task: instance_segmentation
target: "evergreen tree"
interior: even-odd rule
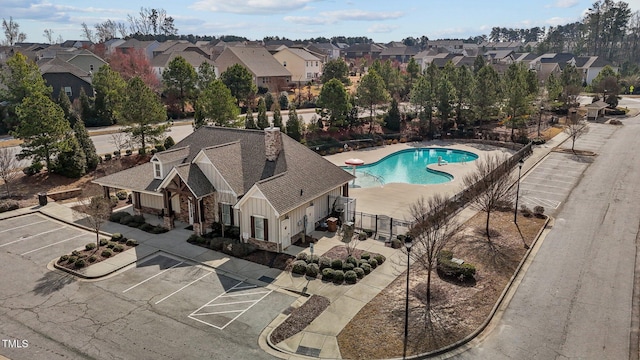
[[[301,129],[301,123],[299,118],[297,114],[295,106],[291,105],[289,109],[288,118],[286,125],[286,134],[295,140],[299,142],[302,138]]]
[[[96,115],[103,123],[112,124],[116,124],[119,118],[121,118],[122,109],[126,96],[127,83],[118,72],[112,70],[107,64],[99,68],[98,72],[94,74],[92,84],[94,88],[95,94],[94,106]]]
[[[336,79],[332,79],[323,85],[321,92],[318,98],[318,105],[322,110],[322,118],[318,121],[322,121],[325,116],[328,120],[328,127],[336,127],[340,128],[346,126],[346,118],[350,109],[349,98],[343,83]],[[320,129],[323,128],[319,126]]]
[[[84,90],[84,88],[81,88],[79,97],[80,107],[80,113],[81,117],[85,124],[94,118],[94,114],[92,105],[88,96]]]
[[[91,171],[95,170],[98,164],[100,159],[97,154],[95,146],[93,142],[90,137],[88,132],[82,121],[78,121],[73,125],[73,130],[80,147],[84,153],[86,161],[86,170]]]
[[[73,178],[79,178],[85,174],[87,166],[85,154],[78,141],[74,136],[70,136],[65,140],[60,152],[57,157],[54,164],[54,172],[66,177]],[[76,122],[79,124],[82,122]]]
[[[154,143],[160,140],[167,129],[167,125],[160,125],[160,123],[167,120],[167,115],[164,107],[156,93],[151,89],[139,77],[135,77],[127,82],[126,98],[123,105],[123,110],[121,116],[121,123],[126,126],[125,131],[129,133],[133,141],[139,143],[144,150],[148,142]]]
[[[211,121],[218,126],[231,127],[238,127],[242,125],[238,121],[239,109],[236,104],[236,101],[231,94],[230,90],[223,84],[221,80],[214,80],[202,91],[196,104],[197,112],[202,115],[204,121]]]
[[[373,130],[375,122],[374,115],[376,106],[380,104],[385,103],[389,100],[389,95],[385,87],[383,79],[375,70],[371,69],[366,75],[362,77],[357,90],[357,103],[369,110],[369,123],[370,121],[369,133]]]
[[[481,121],[489,118],[494,112],[494,110],[498,101],[498,95],[500,84],[499,76],[495,69],[491,66],[483,66],[477,73],[475,81],[476,85],[475,90],[472,94],[471,99],[472,108],[475,119]]]
[[[78,119],[77,114],[73,111],[71,102],[65,91],[60,91],[58,96],[57,103],[63,111],[65,119],[69,122],[70,126],[73,127]]]
[[[258,102],[257,128],[260,129],[264,129],[268,127],[269,127],[269,123],[267,113],[266,105],[264,99],[265,98],[260,98]]]
[[[257,125],[254,118],[251,108],[249,107],[247,110],[247,112],[245,118],[245,128],[250,129],[257,129]]]
[[[289,107],[289,97],[287,92],[286,91],[282,91],[279,96],[278,101],[281,109],[288,109]]]
[[[386,119],[386,126],[389,130],[396,131],[400,131],[401,116],[398,105],[398,101],[394,98],[392,98],[390,108],[387,114]]]
[[[195,68],[181,56],[177,56],[169,62],[168,67],[162,72],[162,80],[168,91],[175,94],[180,102],[182,112],[184,113],[186,101],[193,96],[198,78]]]
[[[272,111],[274,102],[274,98],[272,93],[271,92],[267,92],[264,96],[265,108],[266,106],[267,111]]]
[[[324,85],[332,79],[336,79],[344,85],[350,85],[349,72],[348,66],[346,62],[341,59],[337,59],[333,60],[330,60],[325,64],[323,68],[321,80]]]
[[[253,81],[253,76],[245,67],[240,64],[234,64],[225,70],[220,77],[222,81],[230,90],[232,96],[236,98],[238,107],[241,102],[246,102],[249,97],[256,92],[256,87]]]
[[[282,129],[283,127],[282,117],[281,113],[280,104],[276,102],[274,105],[273,116],[273,126]]]

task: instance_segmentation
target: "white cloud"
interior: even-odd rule
[[[548,8],[569,8],[575,6],[579,4],[579,0],[556,0],[556,2],[552,4],[545,6]]]
[[[401,12],[374,12],[359,10],[336,10],[338,11],[322,12],[321,11],[320,16],[332,18],[340,20],[370,21],[376,21],[393,19],[397,19],[405,15]]]
[[[566,18],[560,17],[553,17],[546,20],[545,23],[552,26],[565,25],[571,23],[575,21],[575,19]]]
[[[310,3],[317,0],[199,0],[188,7],[192,9],[201,11],[222,12],[238,14],[267,14],[286,13],[295,10],[299,10],[304,8]]]
[[[320,17],[298,16],[285,16],[283,19],[287,22],[296,24],[311,25],[326,25],[331,24],[337,22],[337,19],[333,19],[324,17]]]
[[[380,24],[375,24],[370,27],[367,30],[368,33],[388,33],[398,28],[399,27],[394,25]]]

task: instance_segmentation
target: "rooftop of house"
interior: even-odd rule
[[[38,63],[41,74],[63,73],[67,73],[71,74],[88,82],[91,83],[91,78],[90,74],[75,66],[59,58],[55,58],[44,61]]]
[[[306,61],[319,61],[320,59],[309,52],[303,49],[297,48],[287,48],[286,51],[288,51]],[[285,51],[284,49],[280,51]]]
[[[270,76],[291,76],[291,73],[283,66],[263,47],[227,47],[224,51],[218,58],[219,59],[224,56],[224,52],[230,52],[246,67],[257,77]]]

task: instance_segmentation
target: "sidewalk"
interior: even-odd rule
[[[192,231],[179,228],[163,234],[150,234],[137,229],[111,222],[107,222],[102,229],[105,233],[121,233],[127,237],[138,241],[140,245],[114,257],[88,267],[82,270],[82,276],[88,279],[95,279],[107,276],[132,265],[144,258],[158,252],[163,252],[178,256],[215,268],[217,272],[236,279],[258,284],[279,291],[287,290],[308,294],[315,294],[327,297],[331,302],[330,306],[307,327],[301,332],[277,344],[269,343],[270,333],[288,317],[282,313],[264,329],[259,338],[259,344],[263,350],[274,356],[285,359],[311,358],[337,359],[342,358],[336,337],[358,312],[379,293],[401,274],[404,268],[400,269],[397,265],[404,261],[404,255],[401,250],[388,247],[381,241],[370,239],[359,242],[356,248],[383,255],[388,259],[372,273],[353,285],[337,285],[317,279],[309,281],[307,278],[228,256],[222,253],[186,243],[186,239],[191,235]],[[32,212],[38,212],[73,225],[81,226],[81,219],[67,206],[55,203],[50,203],[42,207],[37,206],[0,214],[0,219]],[[567,139],[567,134],[561,133],[543,145],[534,146],[532,155],[526,159],[522,169],[523,176],[547,156],[553,149]],[[313,236],[321,240],[315,244],[314,254],[322,254],[337,245],[342,245],[339,236],[325,232],[315,232]],[[465,221],[475,215],[476,211],[466,208],[457,215],[461,221]],[[300,295],[292,306],[297,307],[304,303],[308,297]],[[286,252],[294,254],[301,250],[308,253],[309,249],[304,249],[293,246]],[[276,279],[269,284],[257,280],[263,276]],[[317,357],[304,356],[300,353],[318,353]]]

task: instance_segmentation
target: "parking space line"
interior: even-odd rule
[[[223,330],[230,324],[266,297],[273,292],[273,290],[243,294],[233,294],[229,295],[230,292],[238,291],[245,289],[256,288],[256,285],[240,286],[243,282],[242,280],[228,290],[219,295],[190,314],[187,317],[212,327]],[[230,313],[238,313],[236,316],[229,320],[222,326],[218,326],[197,318],[197,316],[217,315],[222,314],[227,314]],[[252,303],[248,307],[242,310],[226,310],[217,312],[197,313],[201,310],[206,307],[220,306],[234,304],[238,304],[240,303]],[[257,294],[265,294],[257,300],[240,301],[230,302],[231,303],[211,304],[220,298],[225,297],[247,295],[254,295]]]
[[[189,286],[199,281],[205,277],[210,275],[215,272],[211,271],[208,271],[210,272],[193,281],[185,285],[179,289],[175,291],[161,299],[156,302],[155,304],[158,304],[163,301],[174,295],[179,292],[183,290]]]
[[[521,186],[521,191],[525,192],[525,191],[534,193],[536,192],[550,194],[558,196],[558,192],[553,192],[536,189],[530,189],[522,188]]]
[[[22,238],[20,238],[14,241],[4,244],[0,245],[0,248],[16,243],[22,241],[32,238],[42,235],[60,230],[66,227],[67,226],[62,226],[62,227],[54,229],[44,232],[34,235],[29,236]]]
[[[52,246],[69,241],[74,239],[80,237],[87,235],[88,234],[82,234],[75,236],[65,240],[59,241],[55,243],[40,247],[41,248],[34,249],[21,254],[19,255],[23,256],[49,247]]]
[[[536,180],[548,182],[556,182],[570,184],[574,184],[575,181],[567,181],[556,179],[552,179],[541,177],[528,176],[525,181],[522,182],[525,183],[531,182],[527,180]],[[570,178],[573,179],[575,178]]]
[[[25,227],[32,226],[36,224],[37,224],[49,221],[50,220],[41,220],[43,221],[39,221],[32,223],[15,227],[3,230],[0,231],[0,233],[2,233],[17,229]]]
[[[172,269],[184,263],[184,261],[182,261],[178,263],[154,275],[130,287],[123,291],[123,293],[125,293],[133,289],[138,286],[143,284],[148,281],[162,274],[167,271]]]

